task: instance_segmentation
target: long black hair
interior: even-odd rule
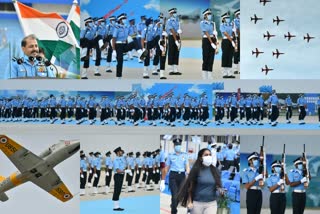
[[[193,202],[193,195],[195,188],[197,184],[197,178],[201,169],[205,167],[202,163],[203,161],[202,157],[205,151],[210,151],[210,150],[206,148],[199,150],[197,159],[194,164],[187,178],[181,186],[181,187],[178,193],[177,198],[178,202],[181,203],[181,206],[186,207],[187,205],[189,193],[191,194],[191,199]],[[221,178],[220,174],[216,167],[212,165],[210,165],[210,169],[216,183],[216,185],[215,190],[216,188],[220,188],[222,187]]]

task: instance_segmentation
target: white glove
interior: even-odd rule
[[[178,48],[180,48],[180,44],[179,41],[176,40],[175,43]]]
[[[301,111],[299,107],[298,111],[300,114]]]
[[[109,172],[107,170],[106,175],[107,176],[109,176]]]
[[[159,173],[159,169],[158,170],[157,168],[156,173]]]
[[[178,34],[182,34],[182,30],[180,29],[178,29],[177,32]]]
[[[131,169],[128,173],[128,175],[132,177],[133,175]]]
[[[127,39],[128,43],[134,42],[133,41],[133,40],[131,36],[128,36]]]
[[[145,172],[145,170],[142,170],[142,174],[146,173]]]
[[[97,178],[99,176],[96,174],[94,174],[94,177]]]
[[[113,50],[112,54],[112,58],[116,58],[117,55],[115,50]]]
[[[166,31],[164,31],[162,32],[162,36],[163,36],[167,37],[168,35]]]
[[[284,180],[282,179],[280,179],[277,183],[278,186],[282,186],[280,185],[284,184]]]
[[[302,183],[303,183],[307,182],[307,178],[305,177],[304,177],[299,181]]]
[[[259,175],[255,177],[255,181],[257,181],[263,178],[263,176],[264,175],[260,174]]]
[[[148,174],[150,173],[146,172],[146,176],[150,175]]]
[[[162,193],[165,189],[165,180],[161,180],[160,185],[160,190]]]
[[[272,113],[272,109],[270,107],[269,112]]]
[[[139,170],[137,170],[136,172],[137,176],[139,174]]]
[[[214,49],[218,48],[217,47],[214,43],[211,43],[211,47]]]
[[[82,174],[79,175],[81,176],[79,177],[84,178],[84,175]]]
[[[155,170],[153,170],[153,174],[155,174]]]
[[[161,46],[160,44],[160,50],[163,51],[165,50],[164,46]]]
[[[233,40],[232,43],[233,48],[235,48],[235,44]]]
[[[89,171],[90,175],[92,172],[91,168]]]
[[[286,111],[288,111],[288,108],[286,108]]]

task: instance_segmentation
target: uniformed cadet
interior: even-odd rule
[[[116,154],[116,158],[115,158],[113,163],[114,175],[114,190],[112,199],[114,203],[114,207],[113,210],[116,211],[122,211],[125,209],[121,208],[120,207],[119,200],[119,196],[120,196],[123,183],[124,179],[124,176],[126,168],[126,161],[124,157],[123,156],[124,151],[120,148],[122,147],[119,147],[115,149],[114,152]]]
[[[240,61],[240,9],[239,9],[234,12],[234,18],[235,16],[233,23],[233,29],[235,37],[235,39],[237,47],[235,52],[234,53],[234,62],[235,66],[234,70],[234,74],[239,74],[239,70],[240,66],[239,67]]]
[[[143,186],[141,187],[146,187],[146,182],[147,176],[144,164],[145,162],[146,157],[147,159],[147,152],[144,152],[143,154],[142,165],[143,163],[142,174],[142,182]]]
[[[215,22],[212,21],[212,15],[211,8],[210,10],[209,8],[202,12],[203,18],[204,19],[200,22],[200,26],[202,35],[202,57],[203,61],[202,66],[202,78],[205,79],[213,79],[212,74],[214,59],[217,48],[218,43],[217,40],[217,34]]]
[[[181,46],[181,37],[182,29],[181,31],[179,20],[177,16],[177,11],[176,7],[171,9],[167,11],[170,15],[170,16],[167,21],[166,25],[166,29],[167,33],[169,36],[168,47],[169,45],[168,54],[169,75],[181,75],[181,72],[178,71],[179,57]]]
[[[129,171],[130,169],[131,173],[127,173],[126,176],[126,180],[128,183],[127,182],[128,187],[127,192],[135,192],[135,191],[132,187],[132,183],[134,175],[135,169],[134,171],[135,165],[135,161],[133,156],[133,152],[129,152],[128,154],[127,161],[127,167]]]
[[[230,143],[228,144],[228,148],[225,152],[225,169],[229,171],[231,166],[233,170],[234,165],[236,164],[234,164],[236,157],[236,155],[233,149],[233,145]]]
[[[93,170],[93,163],[95,158],[92,151],[91,153],[90,151],[88,159],[89,169],[88,185],[89,188],[92,187],[92,183],[93,173],[94,175]]]
[[[163,15],[161,12],[159,16],[154,22],[153,32],[154,34],[153,45],[155,49],[155,54],[153,60],[153,64],[152,73],[154,74],[158,73],[158,65],[162,55],[163,45],[161,48],[160,40],[164,39],[162,37],[164,27],[163,24]],[[160,79],[166,79],[166,77],[164,75],[164,69],[162,69],[160,68]],[[161,63],[160,66],[161,67]],[[162,70],[162,73],[161,71]]]
[[[81,158],[80,163],[80,196],[83,195],[85,195],[85,187],[87,179],[87,171],[88,167],[87,165],[86,158],[85,154],[83,154],[79,157]]]
[[[113,162],[111,156],[110,158],[111,152],[109,151],[105,154],[106,156],[105,160],[106,172],[105,182],[106,184],[105,193],[108,194],[110,190],[110,184],[112,176]]]
[[[146,191],[148,191],[153,190],[153,189],[150,184],[150,182],[154,176],[153,177],[154,165],[153,160],[151,156],[153,154],[150,152],[146,152],[146,158],[144,160],[144,169],[146,173],[147,178],[146,179]]]
[[[140,18],[140,23],[138,23],[137,29],[138,31],[137,40],[139,47],[140,50],[141,48],[141,38],[142,32],[146,27],[146,16],[144,15],[143,14]],[[143,62],[138,56],[138,62],[141,63]]]
[[[100,115],[100,121],[101,125],[102,125],[106,124],[107,114],[107,103],[106,96],[102,96],[101,99],[100,103],[99,104],[101,114]]]
[[[112,73],[111,67],[112,55],[113,50],[112,47],[112,42],[113,32],[115,28],[116,24],[116,17],[114,16],[110,16],[109,19],[109,23],[106,28],[106,37],[105,41],[108,47],[107,53],[107,57],[106,62],[107,60],[106,72],[108,73]]]
[[[287,95],[287,98],[285,100],[286,113],[286,117],[287,123],[291,123],[292,111],[292,100],[290,96],[291,95]]]
[[[261,93],[259,97],[258,96],[259,109],[259,113],[260,121],[259,125],[263,125],[264,113],[264,101],[263,96]]]
[[[298,97],[297,103],[299,110],[298,108],[299,114],[299,123],[300,125],[305,124],[305,121],[304,121],[306,114],[308,110],[307,107],[307,103],[306,99],[305,99],[303,94],[300,94],[299,99]]]
[[[124,108],[124,104],[123,97],[118,96],[116,102],[116,114],[117,120],[116,124],[120,126],[120,125],[124,124],[123,118],[125,115],[123,108]]]
[[[146,50],[148,54],[147,54],[145,59],[144,60],[144,67],[143,78],[147,79],[149,78],[149,74],[150,68],[149,69],[150,61],[150,53],[154,46],[154,37],[153,20],[154,19],[150,18],[146,20],[146,27],[142,30],[141,35],[141,42],[142,50],[144,51]],[[157,75],[157,71],[153,71],[152,74],[153,75]]]
[[[173,128],[175,125],[175,123],[174,123],[176,119],[176,98],[173,97],[173,94],[171,94],[168,99],[169,109],[168,108],[168,112],[169,126],[170,124]]]
[[[230,23],[230,17],[229,13],[226,13],[221,16],[222,22],[220,26],[220,31],[223,37],[222,44],[221,43],[222,53],[222,68],[223,78],[234,78],[236,77],[232,75],[232,61],[234,53],[236,46],[235,42],[233,40],[233,34],[232,23]]]
[[[141,41],[138,41],[137,37],[139,33],[138,30],[138,29],[135,23],[135,19],[131,19],[130,21],[129,19],[129,30],[128,35],[132,38],[133,42],[133,49],[132,51],[128,51],[128,58],[131,60],[133,60],[133,51],[137,51],[141,49],[140,46],[142,45],[138,43]]]
[[[293,214],[303,214],[304,212],[305,207],[306,203],[306,196],[305,183],[309,182],[309,181],[306,177],[306,176],[303,172],[303,166],[302,157],[299,157],[293,161],[295,167],[296,168],[289,171],[288,176],[289,184],[292,189],[292,202]],[[311,179],[311,177],[309,174],[309,179]]]
[[[183,103],[184,111],[183,109],[184,114],[183,115],[184,125],[187,126],[188,126],[190,122],[191,110],[192,110],[191,107],[191,101],[190,97],[187,93],[185,94],[184,95],[184,99]]]
[[[57,113],[56,110],[57,104],[55,96],[54,97],[51,93],[50,97],[49,102],[50,120],[51,124],[52,124],[56,121],[56,117]]]
[[[223,96],[221,94],[220,99],[220,103],[221,109],[220,107],[221,113],[220,111],[220,116],[219,120],[220,118],[219,122],[222,124],[224,124],[224,123],[223,119],[225,114],[226,101],[225,101]]]
[[[153,180],[156,185],[158,185],[158,184],[160,180],[160,149],[158,149],[154,151],[154,160],[155,164],[154,162],[155,171]],[[159,189],[159,186],[158,187]]]
[[[255,126],[258,122],[259,124],[260,118],[260,113],[259,100],[256,94],[254,94],[252,100],[252,116],[253,120],[252,122]]]
[[[80,124],[81,122],[82,116],[81,105],[81,101],[82,103],[80,95],[77,95],[75,103],[75,117],[77,122],[76,123],[76,124]]]
[[[163,13],[160,13],[159,18],[160,25],[159,23],[157,23],[156,38],[155,40],[156,44],[156,54],[153,61],[153,65],[157,67],[160,60],[160,79],[167,79],[165,76],[165,70],[166,58],[168,47],[167,41],[168,35],[166,31],[166,25],[165,20],[163,16]]]
[[[235,92],[234,94],[233,92],[232,95],[230,99],[230,105],[229,103],[231,110],[230,112],[231,126],[234,126],[235,124],[235,120],[237,117],[237,107],[238,109],[237,102],[238,102],[236,96]]]
[[[320,95],[316,103],[316,111],[318,111],[319,125],[320,127]]]
[[[89,118],[90,125],[93,125],[95,120],[96,112],[97,102],[95,101],[95,97],[92,95],[91,95],[89,100],[88,102]]]
[[[270,205],[271,214],[283,214],[285,213],[286,203],[286,199],[285,186],[284,186],[286,182],[285,180],[281,178],[281,161],[276,160],[271,164],[272,172],[269,176],[266,182],[269,189],[271,193],[269,201]]]
[[[128,37],[128,34],[129,30],[127,26],[127,17],[125,13],[123,13],[117,17],[118,23],[115,27],[115,28],[113,32],[112,46],[113,50],[112,54],[117,60],[116,78],[121,79],[122,75],[123,67],[123,54],[133,49],[133,42],[131,37]]]
[[[247,157],[248,163],[250,167],[243,170],[242,183],[245,184],[245,188],[247,189],[246,196],[246,201],[247,213],[250,214],[258,214],[261,212],[262,200],[262,193],[261,188],[259,185],[259,180],[263,178],[263,175],[258,173],[259,163],[259,155],[257,152],[253,152]]]
[[[163,171],[162,175],[162,179],[160,185],[160,191],[164,191],[165,187],[165,179],[168,172],[170,172],[169,177],[169,188],[171,192],[171,214],[176,214],[177,212],[177,207],[178,203],[177,198],[176,199],[179,190],[186,177],[186,174],[189,174],[190,171],[189,166],[187,154],[188,153],[182,152],[181,147],[182,140],[180,138],[176,138],[173,140],[174,148],[175,152],[170,154],[169,155],[166,162],[166,167]]]
[[[95,29],[94,25],[93,20],[91,17],[87,17],[89,18],[84,19],[85,24],[85,28],[81,30],[80,35],[80,47],[82,48],[81,61],[85,61],[84,62],[83,68],[81,74],[81,79],[88,79],[87,76],[90,60],[90,52],[93,46],[93,41],[95,34]]]
[[[140,188],[140,182],[139,182],[142,171],[143,163],[141,158],[140,157],[141,153],[140,152],[136,152],[135,165],[136,163],[135,168],[136,175],[135,178],[135,187],[136,189]]]
[[[59,110],[60,108],[60,114],[61,124],[65,124],[66,112],[67,102],[64,97],[65,97],[62,93],[61,98],[58,102],[58,105],[57,103]]]
[[[204,126],[208,126],[206,125],[210,122],[208,120],[209,118],[209,107],[208,98],[206,94],[205,93],[201,96],[200,103],[200,124]]]
[[[235,144],[233,146],[233,150],[236,156],[235,155],[235,160],[234,164],[236,168],[236,171],[239,172],[240,168],[240,141],[236,140]]]
[[[95,157],[93,161],[93,175],[94,179],[93,186],[93,194],[97,194],[98,192],[98,190],[97,189],[100,177],[101,169],[101,154],[100,152],[96,152],[94,155]]]
[[[279,100],[276,94],[276,92],[277,91],[273,90],[271,95],[268,100],[269,107],[271,114],[271,124],[272,126],[276,126],[277,124],[277,119],[279,116]]]
[[[216,125],[220,125],[220,120],[221,108],[220,97],[217,93],[216,96],[214,103],[215,117],[215,121]]]
[[[75,106],[74,98],[70,96],[69,95],[67,102],[67,116],[69,120],[69,122],[71,122],[73,118],[74,114],[74,110]]]

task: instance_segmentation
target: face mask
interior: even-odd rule
[[[178,145],[174,147],[175,151],[177,152],[181,152],[181,145]]]
[[[93,25],[92,21],[91,23],[88,24],[91,28]]]
[[[212,163],[212,156],[204,156],[203,158],[202,156],[203,162],[202,161],[203,165],[208,166],[210,166]]]
[[[238,19],[240,19],[240,15],[238,15]]]
[[[175,19],[177,17],[177,13],[174,13],[173,16]]]
[[[146,23],[146,20],[143,20],[142,23]]]
[[[85,158],[84,156],[84,160],[87,160],[86,156]]]
[[[207,17],[209,21],[210,20],[212,19],[212,15],[208,15]]]
[[[160,22],[163,23],[163,18],[160,18]]]
[[[253,160],[253,165],[254,167],[258,167],[259,163],[259,161],[257,160]]]
[[[123,24],[126,25],[127,23],[127,19],[122,19]]]
[[[298,164],[298,169],[301,170],[303,169],[303,165],[302,164]]]
[[[116,22],[112,20],[112,21],[109,22],[112,24],[114,24]]]
[[[226,18],[225,20],[227,24],[228,23],[230,22],[230,18]]]
[[[275,167],[274,169],[276,173],[280,173],[281,171],[281,167]]]

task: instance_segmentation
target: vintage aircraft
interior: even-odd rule
[[[304,36],[304,40],[307,40],[308,44],[310,40],[310,39],[314,39],[316,37],[312,37],[308,34],[310,33],[307,33],[307,36]]]
[[[273,19],[273,23],[275,23],[276,21],[277,25],[279,25],[280,22],[284,21],[286,21],[281,19],[277,16],[276,15],[276,19]]]
[[[265,65],[265,68],[261,68],[262,70],[262,72],[267,72],[265,74],[267,75],[269,71],[272,71],[273,69],[267,67],[269,66]]]
[[[268,34],[263,34],[264,38],[267,38],[267,41],[269,41],[271,37],[275,37],[275,35],[271,35],[268,30],[267,33]]]
[[[258,55],[259,57],[259,54],[261,54],[265,52],[261,52],[257,49],[259,48],[256,48],[255,51],[252,51],[252,55],[254,55],[255,54],[257,59]]]
[[[279,55],[283,54],[285,54],[278,51],[280,50],[276,49],[276,52],[272,52],[274,57],[275,54],[277,59],[279,56]]]
[[[270,0],[260,0],[260,3],[263,3],[263,6],[265,6],[267,2],[268,3],[272,1]]]
[[[292,37],[297,37],[294,35],[290,34],[290,32],[288,32],[287,36],[285,33],[284,38],[288,38],[288,41],[290,41]]]
[[[255,13],[254,16],[255,17],[250,17],[252,22],[253,20],[255,24],[256,24],[258,20],[262,20],[262,18],[258,18]]]
[[[5,192],[26,182],[30,181],[47,192],[63,202],[70,200],[73,196],[53,168],[57,165],[73,155],[80,149],[80,144],[79,140],[65,141],[53,145],[38,156],[20,145],[12,139],[4,135],[0,135],[0,149],[18,169],[19,171],[12,174],[7,178],[0,176],[0,201],[4,202],[8,200],[8,197]]]

